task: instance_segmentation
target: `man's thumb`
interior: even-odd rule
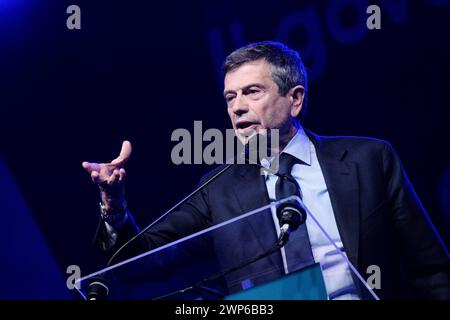
[[[129,141],[125,140],[124,142],[123,140],[121,151],[118,157],[110,162],[114,165],[120,166],[124,165],[126,161],[130,158],[132,149],[131,143]]]

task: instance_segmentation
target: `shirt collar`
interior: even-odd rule
[[[295,157],[303,162],[308,165],[311,165],[311,148],[310,141],[303,128],[303,127],[299,126],[297,132],[289,142],[283,150],[282,153],[287,153]]]

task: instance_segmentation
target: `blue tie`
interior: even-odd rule
[[[286,259],[289,273],[310,265],[315,262],[311,248],[306,224],[302,224],[297,230],[291,233],[289,240],[285,246]],[[275,187],[276,200],[280,200],[292,195],[296,195],[302,198],[302,195],[300,187],[294,179],[285,179],[278,177]],[[287,153],[281,153],[279,160],[279,167],[278,172],[279,174],[292,177],[291,172],[292,168],[295,163],[301,163],[301,160]]]

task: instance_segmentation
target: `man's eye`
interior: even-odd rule
[[[234,96],[228,96],[226,97],[225,98],[225,99],[227,103],[231,102],[234,98]]]
[[[253,96],[257,95],[261,93],[261,90],[259,89],[249,89],[246,93],[247,95],[251,95]]]

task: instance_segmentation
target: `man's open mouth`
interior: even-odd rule
[[[253,129],[257,126],[257,124],[256,122],[248,121],[241,121],[236,123],[236,129],[240,129],[242,130],[254,128]]]

